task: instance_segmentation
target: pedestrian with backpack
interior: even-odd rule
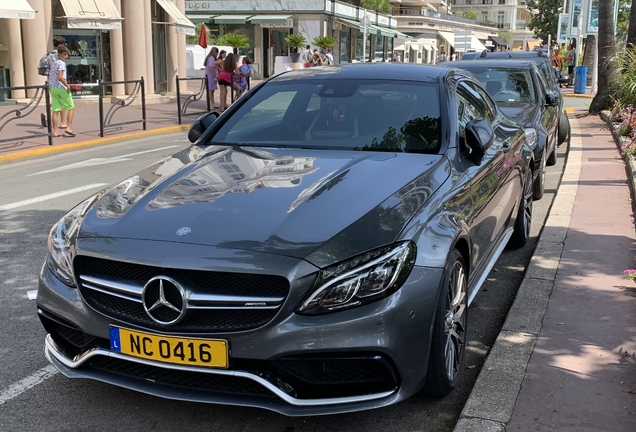
[[[63,36],[54,36],[52,41],[54,49],[46,54],[40,59],[38,67],[38,74],[42,76],[46,76],[48,81],[51,67],[58,59],[58,53],[57,48],[67,42]],[[60,117],[60,128],[65,129],[66,127],[66,111],[62,109]],[[41,124],[45,129],[47,126],[47,118],[45,113],[41,113]]]
[[[53,117],[52,121],[53,131],[53,136],[57,137],[61,136],[57,124],[60,113],[63,109],[67,112],[67,126],[64,132],[65,136],[75,137],[76,135],[72,130],[72,123],[74,115],[74,103],[71,94],[71,88],[67,81],[66,62],[70,53],[67,47],[63,45],[59,45],[57,49],[58,54],[58,58],[50,68],[49,77],[49,81],[51,93]]]

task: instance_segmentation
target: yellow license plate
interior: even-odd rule
[[[228,368],[228,350],[227,341],[223,340],[179,338],[134,331],[110,325],[110,342],[111,350],[136,357],[174,364],[220,368]]]

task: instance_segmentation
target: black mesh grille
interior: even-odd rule
[[[78,348],[83,349],[93,344],[97,339],[97,338],[82,332],[82,331],[69,328],[62,325],[57,325],[56,328],[57,333],[68,342],[74,346]]]
[[[248,330],[267,324],[275,315],[278,310],[254,310],[250,309],[236,310],[215,310],[193,309],[188,311],[181,321],[169,326],[170,331],[213,332],[231,332]],[[100,292],[88,289],[82,289],[82,294],[87,302],[95,309],[103,313],[125,321],[164,331],[167,327],[160,326],[147,315],[141,303],[124,299]]]
[[[75,260],[75,269],[78,276],[89,276],[107,279],[136,281],[144,284],[154,277],[160,275],[172,277],[195,293],[225,295],[286,297],[289,290],[289,281],[283,277],[268,275],[256,275],[193,270],[171,269],[126,263],[83,256],[78,256]],[[274,318],[279,309],[263,310],[246,308],[242,309],[215,310],[195,309],[188,310],[180,322],[169,326],[171,331],[197,332],[201,333],[214,332],[232,332],[249,330],[265,325]],[[96,310],[108,316],[135,324],[161,330],[166,330],[149,318],[141,303],[121,298],[83,287],[80,282],[80,290],[87,303]],[[177,316],[156,316],[164,321],[172,321]],[[157,313],[171,314],[169,310],[164,308]],[[177,304],[179,299],[172,299],[171,304]]]
[[[291,359],[282,359],[274,362],[277,367],[297,378],[307,383],[314,384],[339,384],[348,383],[355,384],[370,382],[393,381],[392,375],[383,362],[373,358],[316,359],[289,358]]]
[[[238,377],[168,369],[102,356],[95,356],[87,362],[85,367],[89,367],[140,380],[151,381],[157,384],[188,389],[225,393],[274,397],[272,393],[257,383],[249,379]]]
[[[118,278],[146,282],[153,277],[159,275],[166,275],[171,276],[183,283],[188,282],[197,292],[227,295],[248,296],[265,296],[284,297],[288,294],[289,284],[286,278],[278,276],[245,274],[196,270],[170,269],[114,261],[83,256],[75,258],[76,274],[108,278]]]

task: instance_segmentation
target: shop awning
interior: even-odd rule
[[[378,26],[372,25],[367,26],[367,27],[372,29],[372,31],[376,33],[380,33],[380,35],[393,38],[394,36],[395,38],[395,31],[391,29],[387,28],[383,28]]]
[[[187,14],[186,17],[192,22],[196,24],[203,23],[208,24],[211,20],[211,14]]]
[[[157,2],[164,10],[174,21],[176,33],[188,35],[195,35],[195,26],[174,3],[170,0],[157,0]]]
[[[400,32],[396,30],[394,30],[394,33],[396,38],[405,39],[412,39],[412,37],[403,33]]]
[[[336,21],[353,28],[357,28],[358,29],[363,30],[363,27],[361,23],[360,22],[352,21],[347,19],[341,18],[337,18]]]
[[[533,48],[540,46],[540,42],[538,41],[527,41],[527,44],[528,50],[533,50]]]
[[[493,36],[489,36],[490,39],[498,46],[508,47],[508,44],[502,39],[498,37]]]
[[[0,18],[34,19],[36,12],[32,9],[27,0],[0,0]]]
[[[471,48],[476,50],[479,51],[487,50],[487,48],[480,42],[476,36],[472,35],[471,40]]]
[[[253,15],[220,15],[215,17],[214,18],[214,24],[245,24],[248,18]]]
[[[448,32],[438,31],[437,33],[452,47],[454,47],[454,37],[455,37],[454,33]]]
[[[253,24],[287,24],[289,19],[292,15],[255,15],[249,19],[249,22]]]
[[[64,10],[68,28],[73,29],[120,29],[122,18],[112,0],[60,0],[62,6]]]

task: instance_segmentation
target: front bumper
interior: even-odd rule
[[[46,358],[66,376],[73,378],[88,378],[170,399],[265,408],[287,415],[311,415],[340,413],[382,407],[411,396],[420,390],[424,384],[435,306],[444,270],[415,267],[404,286],[390,297],[364,306],[340,312],[316,316],[304,316],[292,313],[297,304],[285,305],[270,323],[254,330],[231,333],[216,333],[205,336],[229,341],[231,362],[229,369],[214,369],[168,364],[133,357],[111,351],[108,344],[108,326],[115,325],[144,331],[157,332],[112,319],[93,310],[85,303],[78,290],[64,285],[44,266],[41,272],[37,300],[40,316],[48,332],[45,344]]]

